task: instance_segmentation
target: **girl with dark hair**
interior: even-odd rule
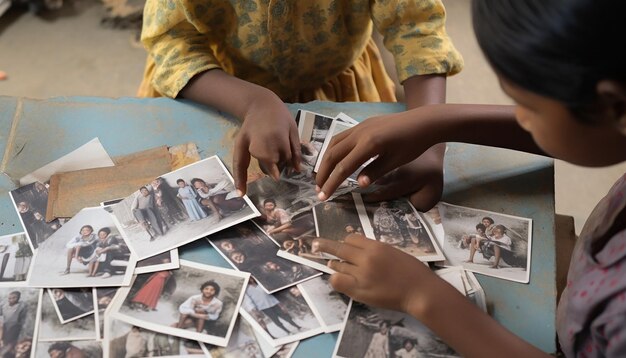
[[[370,158],[378,156],[358,177],[359,184],[367,186],[387,172],[411,160],[436,143],[451,141],[495,146],[548,155],[579,165],[594,167],[610,165],[626,161],[626,49],[624,45],[626,2],[606,0],[547,1],[543,0],[475,0],[473,4],[474,25],[479,43],[497,74],[503,90],[516,102],[518,106],[442,105],[427,106],[396,115],[394,120],[370,119],[335,137],[317,175],[321,199],[326,199],[349,174]],[[372,240],[352,235],[343,243],[320,239],[319,248],[347,262],[331,261],[329,266],[338,272],[330,279],[335,289],[367,304],[405,311],[420,320],[463,356],[540,356],[545,354],[502,327],[412,257]],[[568,286],[560,296],[556,327],[561,348],[567,357],[626,356],[626,277],[620,269],[626,266],[626,176],[623,176],[597,205],[580,234],[568,275]],[[341,169],[333,173],[338,164]]]
[[[75,259],[84,265],[88,264],[94,251],[97,240],[96,236],[93,232],[93,227],[90,225],[83,225],[79,231],[79,235],[71,239],[65,246],[67,252],[66,269],[60,274],[65,275],[70,274],[70,268],[72,260]]]

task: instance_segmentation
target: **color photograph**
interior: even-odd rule
[[[0,288],[0,320],[2,334],[0,338],[0,357],[30,357],[29,353],[35,349],[35,344],[34,337],[38,336],[39,323],[37,317],[43,290],[31,288]]]
[[[213,156],[164,175],[141,187],[134,193],[117,204],[107,207],[112,213],[121,228],[122,235],[126,238],[130,248],[137,256],[139,261],[173,249],[257,216],[259,212],[246,196],[240,198],[236,194],[232,177],[218,157]]]
[[[30,272],[32,263],[33,251],[24,233],[18,233],[10,235],[0,236],[0,287],[14,287],[25,286]]]
[[[110,313],[116,318],[145,329],[211,344],[226,346],[234,325],[248,279],[248,273],[200,264],[193,262],[181,260],[181,268],[174,270],[138,275],[130,287],[122,287],[112,305]]]
[[[103,207],[84,208],[36,249],[32,272],[28,281],[28,285],[36,287],[57,288],[104,287],[128,285],[131,279],[136,260],[131,254],[124,239],[119,233],[111,215]]]

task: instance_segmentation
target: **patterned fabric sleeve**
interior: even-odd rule
[[[398,77],[401,82],[415,75],[436,74],[454,75],[462,69],[463,63],[462,58],[453,45],[445,30],[445,8],[439,0],[377,0],[373,2],[371,9],[373,20],[376,27],[384,37],[384,45],[394,56]]]
[[[213,54],[205,30],[200,24],[197,12],[201,12],[206,16],[210,16],[207,6],[202,6],[198,1],[176,0],[148,0],[144,9],[144,20],[141,39],[144,46],[155,63],[155,72],[152,83],[155,89],[163,95],[175,98],[193,76],[207,70],[220,67],[219,63]],[[217,9],[212,9],[213,12],[218,13]]]

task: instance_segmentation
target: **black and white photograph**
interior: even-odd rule
[[[61,340],[57,341],[41,341],[37,343],[35,358],[49,358],[70,357],[93,358],[99,358],[103,357],[102,342],[94,340],[78,340],[74,341],[68,340]]]
[[[325,332],[328,333],[338,331],[342,328],[350,298],[334,290],[329,281],[331,275],[326,274],[307,281],[300,284],[300,290],[303,295],[309,304],[315,315],[322,324]]]
[[[47,291],[51,299],[58,317],[62,324],[63,324],[87,315],[94,314],[94,288],[69,288],[65,289],[57,288],[49,289]]]
[[[38,341],[49,341],[74,340],[94,340],[98,339],[96,327],[95,315],[93,313],[70,321],[66,323],[62,323],[58,316],[53,302],[54,300],[50,295],[44,294],[42,298]]]
[[[119,291],[119,297],[114,300],[110,313],[114,317],[143,328],[162,333],[221,346],[226,346],[234,325],[249,277],[248,273],[181,260],[181,268],[174,270],[138,275],[131,287],[122,287]]]
[[[166,270],[170,270],[179,268],[179,260],[178,249],[173,249],[168,251],[167,251],[145,259],[138,261],[135,267],[134,274],[140,274],[153,272]]]
[[[0,288],[0,321],[2,334],[0,338],[0,357],[30,357],[35,348],[35,342],[33,337],[37,337],[38,333],[39,323],[37,317],[42,294],[42,289],[25,288]]]
[[[46,223],[46,215],[48,196],[48,185],[40,182],[34,182],[9,192],[12,200],[28,239],[31,249],[36,250],[40,244],[45,241],[62,226],[64,220],[56,219]]]
[[[354,200],[360,211],[360,216],[365,236],[390,245],[424,262],[443,261],[444,255],[421,215],[415,209],[406,198],[372,203],[364,203],[360,194],[353,193]]]
[[[209,346],[207,347],[212,358],[264,358],[263,352],[256,338],[252,328],[247,322],[239,316],[227,347]]]
[[[13,287],[26,286],[26,281],[28,278],[32,263],[33,251],[27,240],[26,235],[22,233],[0,236],[0,287]]]
[[[263,289],[269,293],[275,292],[311,278],[320,275],[321,273],[307,266],[277,256],[279,246],[266,235],[260,228],[250,221],[248,221],[219,232],[207,238],[213,247],[235,268],[241,271],[249,272]]]
[[[316,206],[313,210],[317,236],[336,241],[343,241],[349,234],[356,234],[365,235],[363,229],[355,202],[352,194],[345,194]],[[334,259],[337,257],[327,254],[320,254],[320,258]]]
[[[201,346],[197,341],[189,340],[148,330],[113,318],[106,320],[106,333],[103,344],[104,357],[177,357],[181,356],[190,357],[205,357],[204,351]]]
[[[353,127],[355,125],[348,123],[344,120],[340,120],[334,119],[328,131],[328,133],[320,151],[317,161],[314,168],[314,172],[317,172],[318,170],[325,152],[328,147],[333,136],[334,136]]]
[[[323,328],[310,307],[302,295],[298,285],[272,294],[265,292],[252,277],[246,289],[240,313],[256,331],[260,333],[273,347],[301,340],[324,332]]]
[[[139,261],[180,246],[255,217],[259,215],[258,210],[246,196],[242,197],[237,196],[232,177],[218,157],[214,156],[189,165],[164,175],[141,187],[134,193],[117,204],[108,207],[119,224],[123,235],[127,240],[130,248],[137,256]]]
[[[298,130],[303,151],[302,161],[310,167],[314,168],[326,137],[334,119],[320,114],[304,110],[299,110],[296,116],[296,120],[298,125]]]
[[[84,208],[37,248],[33,259],[34,263],[28,284],[35,287],[59,288],[102,287],[128,285],[131,279],[136,260],[131,253],[124,238],[120,235],[111,215],[103,207]]]
[[[349,312],[344,327],[341,331],[333,356],[350,358],[365,357],[369,358],[384,357],[458,357],[454,350],[448,346],[430,330],[411,316],[405,313],[372,307],[352,301],[349,308]]]
[[[532,229],[532,223],[531,219],[440,202],[437,206],[440,215],[444,233],[443,248],[446,258],[446,265],[453,266],[461,266],[467,270],[486,275],[523,283],[529,283],[530,272]]]

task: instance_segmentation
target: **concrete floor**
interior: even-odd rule
[[[0,18],[0,70],[6,71],[9,77],[7,81],[0,81],[0,95],[46,98],[58,96],[91,96],[118,97],[133,96],[142,76],[145,55],[144,50],[133,45],[134,31],[106,29],[101,26],[100,21],[104,11],[100,3],[93,0],[75,0],[71,3],[66,3],[63,9],[44,18],[14,8]],[[501,91],[493,73],[489,68],[479,50],[472,31],[468,0],[444,0],[448,13],[448,31],[465,60],[466,67],[462,73],[448,79],[448,103],[478,103],[507,104],[511,102]],[[626,163],[605,169],[584,169],[556,161],[556,208],[558,213],[570,215],[575,218],[577,233],[597,201],[604,195],[612,183],[626,171]]]

